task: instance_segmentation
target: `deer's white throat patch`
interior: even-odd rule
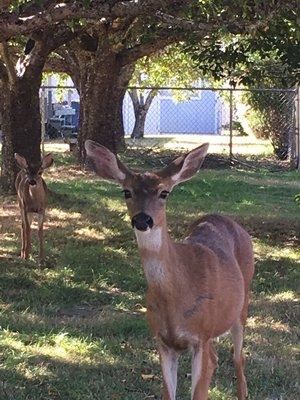
[[[151,229],[149,228],[145,231],[140,231],[135,228],[134,231],[137,239],[138,247],[141,249],[149,250],[151,251],[155,251],[159,250],[162,244],[162,228],[160,228],[156,227]]]
[[[153,228],[146,231],[141,231],[134,229],[139,249],[144,250],[152,251],[154,252],[159,250],[162,245],[162,228]],[[146,278],[149,283],[154,282],[158,283],[164,281],[165,277],[165,267],[162,261],[154,255],[148,258],[143,260],[143,267]]]
[[[162,283],[165,279],[165,265],[159,260],[155,258],[150,258],[143,262],[143,267],[146,278],[148,283]]]

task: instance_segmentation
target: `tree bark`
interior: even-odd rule
[[[133,72],[133,66],[128,66],[122,67],[115,53],[111,52],[99,57],[99,54],[94,56],[92,52],[88,56],[79,58],[80,78],[79,90],[80,98],[80,128],[78,136],[79,157],[81,162],[85,160],[84,142],[87,138],[93,140],[105,146],[115,153],[116,153],[125,147],[124,134],[123,117],[122,113],[123,101],[129,81]]]
[[[67,27],[63,26],[48,29],[35,35],[36,39],[31,39],[32,45],[29,51],[26,44],[24,53],[18,59],[16,65],[12,50],[6,41],[1,41],[0,46],[1,54],[6,65],[0,64],[1,69],[2,85],[4,89],[4,107],[2,111],[2,135],[3,137],[1,175],[0,184],[5,191],[11,192],[15,192],[14,183],[17,171],[14,158],[14,153],[19,153],[32,163],[39,163],[41,159],[40,149],[41,139],[41,124],[39,90],[41,85],[42,75],[43,70],[47,57],[54,49],[71,40],[75,37],[73,31]]]
[[[130,138],[139,139],[144,137],[145,125],[147,114],[154,98],[156,95],[156,90],[151,90],[145,99],[141,92],[139,96],[137,89],[130,89],[129,93],[133,103],[135,118],[135,124]]]
[[[14,153],[19,153],[32,162],[40,162],[41,125],[39,97],[39,90],[41,82],[41,74],[33,75],[29,77],[26,75],[22,77],[18,77],[14,82],[3,84],[5,92],[3,97],[4,101],[4,105],[2,113],[2,122],[1,126],[2,132],[2,157],[1,180],[1,185],[4,190],[8,192],[14,192],[14,183],[17,172],[17,168],[14,158]]]

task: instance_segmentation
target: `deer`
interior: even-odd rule
[[[48,191],[47,186],[42,176],[43,171],[48,168],[53,164],[53,159],[52,154],[45,155],[40,163],[33,163],[26,160],[22,155],[15,153],[15,159],[18,165],[21,169],[17,175],[15,182],[18,204],[20,209],[21,217],[21,259],[28,259],[31,248],[31,228],[32,218],[35,213],[38,217],[38,229],[39,251],[39,264],[40,266],[44,265],[45,260],[44,247],[44,239],[43,226],[45,218],[45,212],[47,204]]]
[[[147,282],[147,317],[152,333],[156,339],[163,379],[163,400],[175,400],[176,396],[178,363],[181,353],[187,350],[191,351],[191,400],[206,400],[213,373],[217,365],[218,358],[214,346],[214,339],[230,331],[233,343],[233,358],[237,381],[237,400],[244,400],[247,395],[247,385],[244,370],[243,342],[250,292],[250,283],[254,273],[254,261],[251,237],[242,226],[229,217],[216,214],[202,216],[192,224],[188,236],[181,242],[173,241],[168,232],[166,217],[166,200],[175,186],[190,179],[200,169],[210,145],[206,143],[177,158],[163,169],[150,172],[135,172],[121,162],[119,158],[108,149],[88,139],[84,144],[90,165],[99,176],[119,184],[123,190],[128,212],[135,235],[142,265]]]

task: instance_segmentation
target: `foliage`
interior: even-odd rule
[[[145,318],[145,296],[146,286],[133,233],[128,219],[122,193],[117,186],[94,177],[76,166],[61,144],[52,143],[45,148],[55,154],[56,165],[46,175],[47,184],[54,193],[48,209],[45,235],[48,267],[42,270],[37,267],[35,261],[36,250],[34,233],[33,259],[22,261],[17,258],[20,243],[18,213],[14,197],[0,197],[4,207],[0,209],[0,259],[1,323],[0,345],[1,351],[0,398],[7,400],[73,399],[136,400],[160,396],[161,374],[157,353]],[[295,347],[297,343],[297,314],[295,310],[299,253],[296,241],[296,229],[299,222],[299,208],[292,199],[298,191],[295,185],[297,172],[259,173],[233,169],[221,170],[205,170],[173,191],[168,203],[168,220],[174,239],[184,238],[189,223],[203,213],[220,212],[232,215],[250,231],[254,239],[256,259],[256,271],[252,289],[250,316],[246,330],[245,348],[247,356],[246,366],[250,400],[260,400],[270,398],[297,399]],[[219,364],[209,393],[212,400],[234,400],[234,374],[230,353],[231,342],[228,338],[221,338],[217,345]],[[190,360],[184,357],[179,369],[179,399],[189,399],[191,381],[185,377],[190,371]],[[150,168],[140,157],[133,157],[137,167]],[[182,142],[177,145],[182,149],[186,144]]]
[[[235,35],[215,36],[215,42],[201,45],[194,43],[188,44],[185,49],[197,64],[200,70],[218,80],[227,80],[233,86],[238,84],[262,87],[290,87],[298,81],[300,76],[299,62],[300,56],[299,36],[297,32],[297,23],[296,12],[290,9],[286,12],[284,8],[282,14],[271,23],[267,28],[260,30],[254,35]],[[276,155],[281,159],[287,159],[292,140],[291,130],[293,125],[292,117],[293,103],[293,93],[276,93],[253,91],[247,94],[243,99],[252,107],[248,112],[248,118],[250,126],[257,137],[270,138]]]
[[[247,136],[247,134],[244,129],[242,125],[239,121],[233,120],[232,123],[232,130],[238,132],[238,135],[241,136]],[[225,129],[230,129],[230,125],[229,123],[225,125],[222,127]]]
[[[184,52],[182,44],[170,45],[165,49],[160,51],[152,56],[148,56],[141,59],[136,63],[135,70],[130,85],[134,86],[155,87],[188,87],[200,80],[200,72],[196,67],[195,63],[190,55]],[[180,100],[185,98],[185,92],[174,91],[174,98]]]
[[[196,68],[190,56],[182,50],[182,44],[178,44],[169,46],[153,55],[142,58],[136,63],[134,72],[130,84],[131,86],[144,87],[149,89],[128,89],[133,103],[135,114],[135,124],[132,133],[132,138],[140,138],[144,136],[144,129],[147,113],[153,100],[157,94],[159,87],[189,87],[197,81],[199,81],[199,72]],[[170,89],[174,100],[179,101],[187,100],[194,92],[189,91]]]
[[[47,85],[47,80],[49,76],[54,78],[54,80],[56,80],[58,86],[55,90],[55,95],[58,102],[64,101],[63,100],[67,92],[67,89],[63,88],[64,85],[65,87],[70,76],[65,73],[60,73],[44,72],[43,75],[42,81],[42,85],[48,86]]]
[[[278,158],[282,160],[286,159],[289,155],[292,138],[294,123],[294,117],[293,113],[295,96],[293,92],[269,92],[256,91],[252,92],[248,92],[245,96],[251,108],[248,112],[247,117],[252,130],[257,137],[266,138],[270,138],[275,153]]]
[[[211,76],[216,80],[228,80],[232,85],[241,84],[249,86],[258,85],[269,87],[274,85],[274,79],[277,86],[290,87],[298,81],[300,76],[299,63],[300,56],[299,35],[299,21],[297,17],[297,10],[300,4],[290,2],[281,7],[281,12],[274,16],[266,26],[257,29],[250,33],[238,34],[222,31],[215,32],[211,37],[206,40],[199,42],[196,37],[191,36],[185,47],[185,51],[189,53],[200,70],[206,75]]]

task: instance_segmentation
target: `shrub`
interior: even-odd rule
[[[247,118],[250,126],[256,137],[265,139],[270,138],[275,154],[279,159],[284,160],[288,158],[291,142],[293,130],[294,106],[294,92],[284,92],[278,91],[274,92],[268,91],[252,91],[247,93],[247,101],[251,108],[248,112]]]

